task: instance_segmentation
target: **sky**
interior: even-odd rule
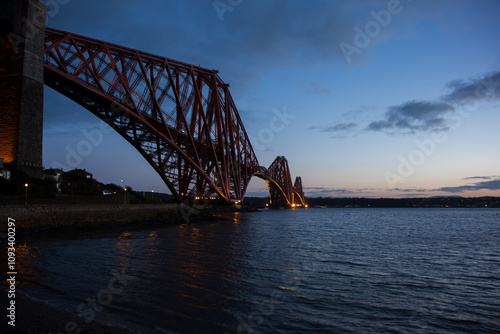
[[[231,93],[261,165],[269,166],[277,156],[286,156],[293,177],[301,175],[306,197],[361,197],[500,196],[500,45],[498,35],[500,28],[500,0],[360,0],[354,1],[288,0],[265,1],[255,0],[147,0],[143,1],[117,0],[43,0],[50,6],[47,26],[99,39],[219,71],[220,77],[230,84]],[[82,107],[47,87],[44,99],[44,138],[43,161],[45,167],[85,168],[103,183],[127,184],[140,191],[169,192],[160,178],[139,153],[118,134],[109,132],[84,155],[72,156],[92,131],[102,129],[101,121]],[[246,196],[268,196],[267,184],[255,177],[249,184]]]

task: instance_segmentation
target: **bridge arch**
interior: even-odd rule
[[[287,159],[282,156],[278,156],[268,168],[260,167],[256,175],[258,177],[265,180],[268,186],[271,201],[270,205],[273,207],[306,207],[302,186],[302,182],[301,177],[297,177],[293,186],[291,180],[291,175]]]
[[[303,201],[302,184],[292,185],[287,159],[278,156],[268,169],[260,166],[229,90],[229,85],[223,82],[215,70],[211,70],[83,36],[46,27],[44,38],[43,60],[30,65],[39,68],[43,62],[43,78],[46,85],[81,105],[114,128],[118,133],[137,149],[160,176],[174,196],[180,201],[193,199],[197,197],[216,197],[230,203],[242,201],[251,177],[257,176],[266,180],[273,203],[289,205]],[[0,61],[0,71],[4,70],[10,56],[9,45],[0,39]]]
[[[180,201],[198,196],[216,196],[230,203],[243,199],[249,181],[258,166],[258,162],[226,84],[221,80],[216,71],[195,66],[82,36],[47,28],[45,42],[45,84],[78,103],[109,124],[141,153],[162,178],[174,196]]]

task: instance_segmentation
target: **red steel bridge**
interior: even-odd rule
[[[216,199],[228,203],[238,203],[242,201],[251,178],[256,176],[267,181],[272,206],[292,207],[305,205],[301,178],[297,177],[293,184],[287,160],[279,155],[268,168],[260,166],[234,102],[229,91],[229,85],[223,82],[216,71],[94,39],[46,27],[44,53],[44,80],[46,85],[76,102],[110,125],[123,137],[138,150],[161,177],[171,192],[179,201],[209,199]]]

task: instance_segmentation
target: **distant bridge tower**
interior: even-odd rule
[[[50,9],[38,0],[1,0],[0,5],[0,156],[8,166],[24,172],[33,177],[42,178],[43,102],[44,76],[44,49],[46,14]]]

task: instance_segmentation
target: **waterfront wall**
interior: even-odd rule
[[[8,217],[16,220],[16,230],[22,232],[31,232],[62,227],[82,227],[109,224],[115,224],[156,221],[163,223],[179,223],[184,222],[183,218],[178,209],[178,204],[152,204],[130,205],[90,204],[86,205],[36,205],[25,208],[21,206],[4,206],[0,207],[0,231],[5,232],[7,228]]]

